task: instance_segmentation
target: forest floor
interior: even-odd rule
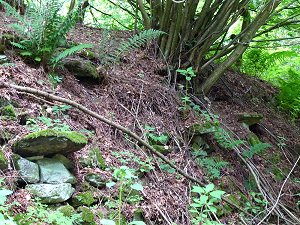
[[[190,140],[184,134],[187,127],[200,119],[192,112],[187,116],[183,116],[179,109],[182,105],[179,92],[169,86],[166,76],[160,73],[165,67],[164,62],[157,59],[152,47],[148,46],[133,52],[124,58],[120,64],[110,67],[106,72],[105,79],[100,82],[86,82],[82,80],[78,80],[71,74],[64,70],[62,82],[55,89],[49,81],[47,73],[41,68],[33,67],[24,63],[22,59],[9,50],[7,54],[15,65],[14,67],[0,67],[0,81],[6,81],[48,92],[77,102],[99,114],[135,132],[142,137],[147,137],[147,131],[145,124],[155,128],[158,134],[167,133],[172,140],[167,144],[174,150],[166,157],[192,176],[202,181],[208,181],[209,177],[205,170],[196,163],[191,153]],[[262,80],[232,71],[227,71],[223,78],[199,104],[202,109],[219,116],[220,125],[241,139],[245,139],[247,131],[238,120],[238,113],[261,113],[264,118],[255,132],[262,141],[272,145],[264,154],[254,156],[252,161],[265,177],[274,189],[278,193],[285,179],[295,160],[295,156],[292,152],[296,145],[300,143],[300,129],[299,122],[291,122],[286,115],[276,108],[275,100],[277,89]],[[80,192],[81,184],[84,180],[84,175],[92,171],[100,174],[109,179],[112,177],[111,171],[105,171],[98,168],[85,168],[80,165],[80,159],[86,157],[90,148],[97,145],[100,149],[108,168],[117,168],[122,165],[118,153],[127,153],[128,158],[131,152],[138,161],[145,162],[150,158],[154,168],[143,177],[143,201],[135,205],[124,203],[122,207],[122,213],[128,218],[132,218],[135,208],[142,208],[145,219],[150,224],[191,224],[190,214],[188,210],[192,200],[190,192],[192,183],[176,173],[162,169],[162,162],[151,154],[144,148],[118,130],[91,117],[76,109],[72,108],[67,113],[68,117],[62,117],[62,121],[75,131],[88,130],[93,132],[89,139],[89,143],[84,149],[69,156],[73,160],[77,181],[76,190]],[[232,192],[232,183],[246,196],[251,198],[246,187],[249,176],[249,171],[233,150],[224,149],[215,142],[212,137],[208,136],[207,140],[215,150],[208,156],[217,157],[228,162],[231,166],[221,169],[221,177],[210,181],[226,192]],[[18,114],[25,114],[32,118],[36,118],[40,116],[53,116],[44,110],[60,103],[8,89],[0,89],[1,97],[18,103]],[[79,26],[67,38],[72,41],[98,44],[102,37],[102,30]],[[4,128],[16,136],[9,143],[25,134],[29,133],[23,120],[15,121],[8,121],[0,120],[0,130]],[[300,188],[300,184],[288,181],[283,189],[286,194],[282,198],[285,204],[292,209],[296,209],[296,203],[298,199],[294,196]],[[18,211],[26,210],[28,201],[21,190],[15,192],[11,199],[21,202]],[[225,224],[238,224],[239,210],[234,210],[229,214],[222,217],[221,222]],[[113,196],[117,190],[105,189],[100,191],[99,196]],[[131,159],[125,163],[129,168],[139,168],[137,160]],[[129,33],[116,33],[114,37],[123,38],[129,37]],[[283,173],[279,180],[275,174],[274,167]],[[298,167],[293,173],[293,177],[300,177],[300,171]],[[8,177],[14,177],[12,168],[4,175]],[[1,33],[6,29],[0,26]],[[275,161],[274,156],[278,156],[279,160]],[[11,152],[7,151],[8,157]]]

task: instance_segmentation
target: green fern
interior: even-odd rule
[[[142,32],[137,35],[136,35],[131,38],[130,38],[125,42],[124,42],[116,49],[115,54],[118,58],[120,55],[127,54],[135,49],[140,47],[141,45],[145,44],[150,41],[154,39],[157,39],[160,35],[165,34],[164,32],[157,30],[150,29]]]
[[[80,9],[79,5],[81,1],[77,1],[78,5],[73,8],[75,9],[66,16],[61,16],[61,10],[64,3],[59,0],[28,1],[26,9],[26,14],[23,16],[19,15],[15,9],[2,0],[0,2],[5,8],[7,13],[16,18],[18,22],[10,25],[19,35],[23,41],[11,44],[21,50],[21,55],[31,58],[38,62],[43,62],[44,66],[52,56],[55,51],[61,44],[66,42],[66,35],[75,25],[79,15]]]
[[[93,48],[93,45],[91,44],[81,44],[76,46],[75,46],[65,50],[57,55],[52,57],[50,60],[50,63],[54,65],[54,66],[62,60],[62,59],[74,54],[77,52],[81,51],[81,50],[89,48]]]
[[[229,163],[225,161],[220,160],[219,158],[213,157],[208,157],[206,152],[202,150],[198,151],[193,153],[194,156],[197,156],[196,160],[195,160],[197,164],[203,168],[207,174],[211,179],[217,179],[221,177],[221,170],[229,166]]]
[[[276,52],[268,55],[267,59],[266,60],[266,64],[269,66],[273,66],[277,64],[278,63],[283,62],[290,58],[297,56],[296,52],[294,51],[279,51],[281,52]]]
[[[268,143],[259,143],[257,144],[256,144],[250,147],[250,150],[246,150],[243,152],[243,156],[250,159],[255,155],[259,154],[263,152],[268,148],[272,146]]]

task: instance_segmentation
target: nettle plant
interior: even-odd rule
[[[122,207],[122,197],[124,193],[124,188],[139,191],[143,191],[143,187],[140,183],[136,182],[136,181],[138,177],[134,174],[135,170],[130,168],[126,166],[122,166],[119,168],[115,168],[113,175],[113,177],[119,182],[119,186],[118,207],[118,212],[117,225],[121,225],[122,219],[121,213]],[[108,219],[103,219],[99,222],[104,225],[116,225],[115,221]],[[146,225],[144,222],[140,221],[133,221],[128,225]],[[105,185],[110,188],[114,187],[117,183],[113,181],[110,182]]]
[[[187,110],[191,108],[190,105],[192,102],[189,96],[188,97],[189,83],[191,81],[193,77],[196,77],[196,75],[192,67],[190,67],[186,69],[178,69],[175,71],[181,74],[181,75],[185,77],[185,97],[184,95],[181,99],[184,105],[185,106],[178,108],[181,110]]]
[[[193,186],[191,192],[197,194],[197,196],[192,198],[193,202],[190,206],[189,212],[190,212],[193,218],[192,220],[192,224],[197,225],[201,224],[202,225],[222,225],[222,224],[218,219],[216,215],[218,210],[217,206],[220,202],[225,192],[221,190],[215,190],[215,188],[214,184],[210,183],[204,187],[197,186]]]

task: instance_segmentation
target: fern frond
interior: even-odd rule
[[[294,51],[279,51],[281,52],[276,52],[269,55],[267,59],[267,61],[266,59],[268,65],[273,66],[277,63],[279,62],[283,62],[288,59],[293,57],[297,56],[297,53]]]
[[[115,50],[115,54],[117,58],[121,55],[124,54],[126,54],[131,51],[152,40],[156,39],[161,35],[166,33],[158,30],[149,29],[142,32],[137,35],[136,35],[131,38],[130,38],[125,42],[121,43],[121,45]]]
[[[21,49],[25,50],[26,48],[26,46],[19,43],[14,42],[10,42],[11,45],[20,49]]]
[[[50,63],[55,65],[56,64],[63,59],[80,51],[84,49],[91,48],[93,48],[93,45],[91,44],[81,44],[76,46],[75,46],[65,50],[57,55],[51,58]]]
[[[2,0],[0,0],[0,3],[4,8],[6,12],[6,14],[14,17],[20,21],[23,21],[23,17],[19,14],[17,10],[6,2]]]

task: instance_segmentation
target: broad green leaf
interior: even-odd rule
[[[215,184],[212,183],[208,184],[205,188],[206,193],[210,192],[214,189],[214,185]]]
[[[147,225],[142,221],[133,221],[128,224],[129,225]]]
[[[205,192],[204,190],[205,189],[199,186],[193,186],[192,190],[190,191],[201,194]]]
[[[220,190],[216,190],[209,193],[212,197],[218,198],[216,199],[221,199],[221,197],[224,193],[225,195],[225,192]]]
[[[201,195],[200,198],[200,204],[204,204],[203,205],[207,203],[208,198],[209,197],[205,195]]]
[[[130,186],[130,187],[135,190],[139,191],[143,191],[143,186],[142,185],[138,183],[135,183]]]
[[[116,183],[112,181],[107,183],[106,182],[106,187],[110,188],[114,186]]]
[[[101,222],[100,223],[103,225],[116,225],[114,221],[113,220],[103,219],[99,221]]]

